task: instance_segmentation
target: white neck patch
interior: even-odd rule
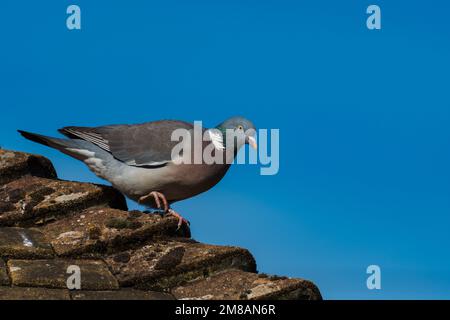
[[[225,149],[225,147],[223,141],[223,136],[221,132],[219,130],[215,129],[209,129],[208,131],[211,141],[215,147],[216,149],[221,150]]]

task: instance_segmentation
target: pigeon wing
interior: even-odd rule
[[[63,134],[70,138],[82,139],[90,142],[110,153],[117,159],[128,165],[140,167],[153,166],[162,166],[171,161],[171,153],[174,146],[180,142],[172,141],[171,136],[173,131],[180,128],[190,130],[193,128],[192,124],[180,121],[168,120],[163,120],[134,125],[116,125],[97,127],[66,127],[58,130]]]

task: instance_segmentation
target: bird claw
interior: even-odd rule
[[[144,204],[149,198],[153,197],[153,198],[158,209],[150,211],[149,210],[150,213],[163,214],[176,217],[178,220],[178,225],[176,230],[178,231],[181,227],[184,222],[187,226],[190,226],[190,222],[184,218],[178,213],[169,207],[168,202],[164,195],[161,193],[156,191],[152,191],[147,195],[140,197],[138,201],[140,204]]]
[[[167,215],[173,216],[177,218],[178,219],[178,223],[176,231],[178,231],[181,227],[184,222],[187,226],[190,226],[190,222],[186,219],[181,216],[180,214],[173,210],[174,209],[169,208],[169,209],[166,214]]]
[[[149,198],[153,197],[154,200],[157,208],[160,209],[164,210],[164,212],[168,212],[169,208],[168,202],[165,196],[161,193],[156,191],[152,191],[147,195],[140,197],[138,201],[140,204],[144,204]],[[162,206],[161,204],[162,201]]]

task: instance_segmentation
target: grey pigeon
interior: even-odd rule
[[[193,133],[194,128],[193,124],[181,121],[167,120],[156,121],[133,125],[112,125],[96,127],[66,127],[57,130],[70,139],[55,138],[19,130],[22,135],[28,139],[56,149],[83,162],[98,176],[108,181],[117,189],[131,199],[152,208],[162,210],[167,214],[175,216],[179,219],[179,227],[184,223],[189,223],[169,206],[174,202],[192,197],[210,189],[222,179],[240,148],[247,143],[256,148],[255,127],[249,120],[241,117],[233,117],[211,129],[203,129],[203,135],[207,130],[210,135],[211,141],[204,141],[200,143],[202,151],[210,145],[211,153],[221,158],[223,163],[176,163],[172,156],[172,150],[180,141],[172,141],[171,135],[175,130],[180,128]],[[226,132],[233,132],[236,136],[234,141],[229,147]],[[191,154],[195,148],[192,141],[185,143],[185,148],[189,143]]]

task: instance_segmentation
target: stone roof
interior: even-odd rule
[[[51,162],[44,157],[15,151],[0,150],[0,299],[252,299],[322,299],[318,289],[311,281],[261,274],[257,273],[255,260],[249,251],[239,247],[202,244],[190,238],[190,229],[186,226],[177,231],[177,218],[143,213],[139,211],[128,211],[124,197],[110,186],[59,180]],[[81,273],[81,290],[67,290],[68,266],[78,266]]]

